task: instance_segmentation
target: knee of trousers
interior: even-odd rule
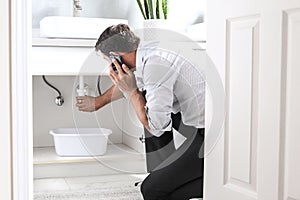
[[[150,181],[145,180],[147,181],[143,181],[143,183],[141,185],[141,192],[144,199],[145,200],[156,200],[158,198],[159,194],[156,192],[154,187],[148,182]]]
[[[145,197],[149,196],[149,194],[151,191],[149,184],[148,185],[146,181],[143,181],[141,185],[141,192],[145,200]]]

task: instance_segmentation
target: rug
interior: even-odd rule
[[[39,192],[34,194],[34,200],[141,200],[143,199],[140,191],[140,187],[130,186],[126,186],[122,187],[109,187],[107,188],[89,189],[73,190],[49,192]]]

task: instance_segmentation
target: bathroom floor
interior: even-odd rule
[[[116,175],[110,175],[98,176],[82,177],[60,178],[34,179],[34,199],[37,200],[48,199],[46,200],[59,199],[71,199],[76,200],[91,199],[95,198],[100,199],[108,199],[104,194],[109,195],[109,199],[118,199],[122,194],[122,199],[135,199],[137,200],[142,199],[139,191],[139,187],[134,186],[135,183],[143,180],[148,174],[120,174]]]
[[[146,174],[122,174],[118,175],[113,175],[97,176],[83,177],[61,178],[34,179],[34,192],[52,191],[65,190],[71,190],[88,188],[93,186],[94,185],[98,185],[102,184],[104,186],[119,186],[126,185],[129,183],[135,184],[133,183],[141,181],[148,175]]]

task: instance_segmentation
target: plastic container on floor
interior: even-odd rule
[[[108,140],[108,136],[113,132],[109,129],[101,128],[62,128],[58,129],[50,130],[49,134],[53,135],[56,153],[60,156],[92,156],[90,157],[104,155],[106,152]]]

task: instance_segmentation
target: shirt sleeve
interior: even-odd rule
[[[176,73],[173,71],[170,63],[162,58],[157,56],[149,58],[146,63],[144,67],[144,71],[143,76],[146,91],[146,100],[147,100],[145,108],[149,126],[152,134],[158,137],[162,135],[166,131],[170,131],[172,128],[172,124],[171,115],[173,104],[173,90]]]

